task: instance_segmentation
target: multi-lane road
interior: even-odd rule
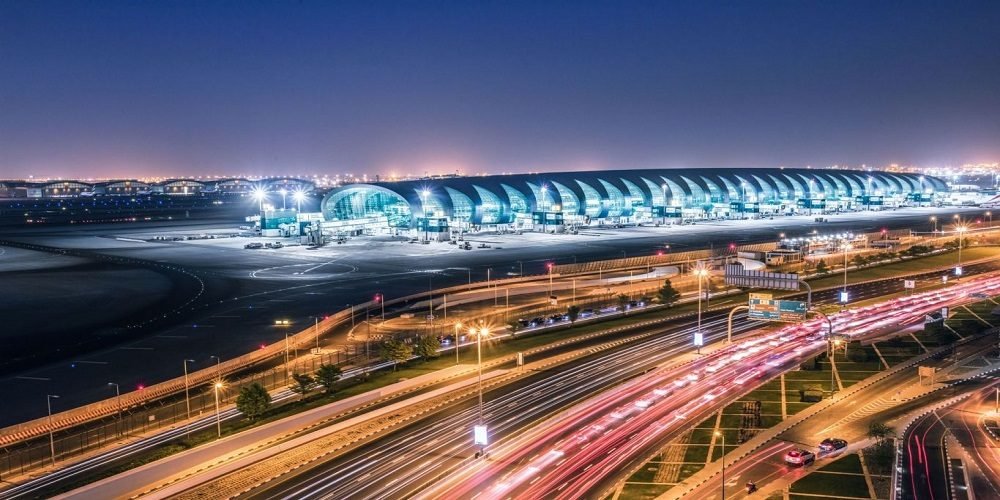
[[[444,490],[432,490],[431,497],[444,492],[450,498],[463,498],[475,492],[482,498],[577,498],[604,492],[633,461],[648,456],[665,440],[724,403],[726,398],[752,388],[770,372],[826,349],[823,333],[827,327],[826,322],[813,320],[727,347],[688,365],[644,375],[613,391],[614,398],[605,394],[587,401],[570,417],[535,426],[526,434],[502,446],[490,460],[479,462],[460,471],[457,478],[450,478]],[[876,334],[921,320],[924,315],[940,307],[968,301],[971,293],[995,293],[1000,287],[1000,280],[990,277],[973,279],[943,290],[927,292],[837,314],[832,317],[834,330],[853,337]]]
[[[300,473],[254,493],[261,497],[294,496],[335,498],[349,491],[357,491],[360,497],[388,497],[415,492],[439,475],[444,476],[478,451],[471,443],[469,432],[476,418],[474,403],[470,403],[417,423],[402,431],[385,436],[352,453]],[[617,352],[582,360],[562,368],[557,373],[531,378],[510,386],[487,393],[487,420],[497,423],[490,427],[491,438],[496,441],[518,433],[572,403],[644,372],[681,353],[690,353],[693,330],[690,323],[668,329],[659,337],[621,349]],[[853,286],[852,294],[859,299],[884,295],[901,289],[901,283],[886,281]],[[722,314],[707,317],[704,326],[711,339],[723,334]],[[817,292],[814,302],[833,302],[836,292]],[[923,279],[939,279],[940,273],[928,273]],[[984,265],[972,271],[982,271],[992,267]]]

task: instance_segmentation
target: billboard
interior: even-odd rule
[[[774,300],[770,294],[764,294],[750,293],[749,304],[748,318],[754,320],[767,321],[798,322],[806,320],[807,304],[802,301]]]

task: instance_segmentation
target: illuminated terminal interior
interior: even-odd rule
[[[358,234],[397,234],[405,230],[445,232],[449,230],[516,230],[563,231],[585,226],[611,224],[670,223],[717,218],[749,218],[800,213],[827,213],[932,204],[936,193],[947,192],[947,184],[938,178],[916,174],[841,170],[775,169],[671,169],[599,171],[485,176],[341,185],[328,193],[321,205],[326,228]]]

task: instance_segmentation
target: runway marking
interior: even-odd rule
[[[109,362],[103,361],[96,361],[80,360],[76,360],[72,362],[78,364],[90,364],[101,365],[105,365],[109,364]]]
[[[174,339],[185,339],[189,337],[185,335],[158,335],[155,337],[159,338]]]
[[[125,350],[154,350],[154,348],[150,347],[121,347],[118,349]]]
[[[42,377],[20,376],[16,376],[15,379],[29,380],[38,381],[49,381],[52,379],[50,378]]]

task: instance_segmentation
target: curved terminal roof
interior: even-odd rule
[[[541,211],[596,217],[630,215],[636,208],[659,206],[689,208],[724,202],[773,203],[793,202],[802,198],[837,198],[862,196],[889,196],[944,191],[948,187],[942,179],[914,174],[871,171],[776,168],[692,168],[674,169],[614,170],[461,177],[344,185],[330,191],[321,203],[326,218],[332,220],[379,216],[382,212],[405,213],[405,219],[443,216],[464,218],[474,223],[499,223],[512,221],[514,213]]]

